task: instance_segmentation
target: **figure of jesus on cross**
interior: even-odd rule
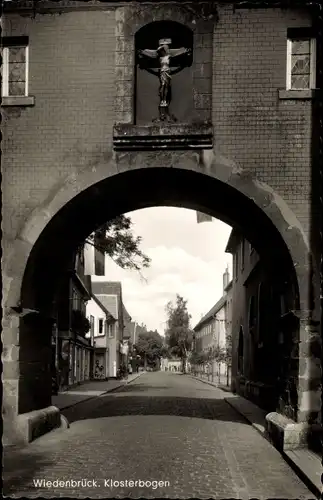
[[[159,69],[155,70],[149,67],[149,65],[145,66],[145,69],[149,72],[159,77],[160,84],[159,89],[160,102],[159,107],[159,121],[176,121],[176,118],[169,113],[169,107],[171,100],[171,75],[181,71],[184,67],[188,65],[189,57],[179,59],[180,56],[191,56],[191,49],[186,48],[170,49],[169,47],[173,41],[169,38],[159,39],[159,47],[155,50],[147,49],[139,50],[138,55],[141,60],[145,57],[152,59],[159,58]],[[178,62],[176,65],[176,58],[178,58]]]

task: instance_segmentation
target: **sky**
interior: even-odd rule
[[[167,207],[152,207],[125,214],[130,217],[133,223],[132,229],[135,236],[142,236],[141,250],[151,258],[150,268],[142,270],[143,279],[138,272],[120,269],[110,258],[106,256],[106,275],[102,277],[92,277],[96,281],[122,281],[123,302],[133,321],[146,324],[148,329],[156,330],[163,336],[167,318],[165,307],[168,301],[175,301],[177,293],[183,296],[187,303],[188,310],[191,315],[191,326],[194,327],[201,318],[219,300],[223,293],[223,274],[227,265],[232,276],[232,259],[230,254],[225,253],[225,248],[232,228],[221,221],[214,219],[210,222],[205,222],[197,224],[195,211],[181,208]]]

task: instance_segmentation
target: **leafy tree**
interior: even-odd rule
[[[146,325],[141,325],[139,328],[138,340],[134,346],[136,353],[140,355],[144,362],[145,368],[147,365],[154,366],[159,365],[160,358],[164,355],[164,344],[163,339],[157,331],[147,330]]]
[[[107,222],[87,238],[86,242],[91,244],[99,250],[106,254],[119,266],[124,269],[136,270],[139,271],[143,268],[148,268],[152,260],[141,251],[139,247],[142,240],[141,236],[135,237],[132,230],[132,223],[131,218],[121,215]]]
[[[187,301],[177,293],[175,305],[170,301],[166,306],[166,312],[168,316],[166,334],[167,342],[172,353],[178,355],[182,360],[183,370],[184,374],[186,370],[186,362],[188,358],[188,354],[191,348],[193,340],[193,332],[190,326],[190,320],[191,316],[188,312],[187,307]]]

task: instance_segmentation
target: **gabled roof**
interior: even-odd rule
[[[124,330],[123,334],[124,338],[130,338],[132,342],[133,340],[133,329],[131,321],[132,318],[131,317],[127,311],[124,305],[125,304],[122,304],[123,312],[123,320]]]
[[[91,297],[104,312],[106,315],[108,320],[111,319],[116,320],[116,319],[113,315],[97,297],[96,297],[92,292]]]
[[[225,251],[227,253],[234,253],[236,249],[237,246],[241,240],[243,236],[241,234],[237,229],[233,228],[230,234]]]
[[[96,294],[97,299],[99,300],[101,304],[103,304],[106,309],[111,312],[111,313],[115,319],[119,319],[118,303],[117,298],[119,297],[115,294],[111,295],[100,294]]]
[[[92,281],[92,292],[104,306],[112,315],[115,319],[119,319],[118,298],[121,299],[121,282],[97,281]]]
[[[97,295],[116,295],[120,296],[121,294],[121,283],[119,282],[105,282],[93,281],[92,284],[92,292]]]
[[[219,300],[209,311],[207,314],[202,317],[202,318],[193,329],[195,331],[199,330],[202,326],[214,317],[219,310],[224,306],[227,300],[227,295],[223,295]]]
[[[124,305],[125,304],[122,304],[123,312],[123,320],[126,322],[131,322],[132,319],[130,315],[126,309]]]

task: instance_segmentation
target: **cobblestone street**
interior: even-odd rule
[[[34,497],[147,498],[269,498],[308,499],[314,497],[281,456],[263,437],[224,401],[225,392],[184,375],[159,372],[144,374],[138,379],[114,392],[92,399],[62,411],[71,424],[70,429],[54,431],[38,439],[22,450],[7,452],[4,459],[4,495],[14,497]],[[54,481],[77,480],[95,480],[90,486],[44,487],[37,486],[36,480]],[[169,481],[168,485],[156,488],[139,485],[119,485],[111,488],[111,481],[127,481]]]

